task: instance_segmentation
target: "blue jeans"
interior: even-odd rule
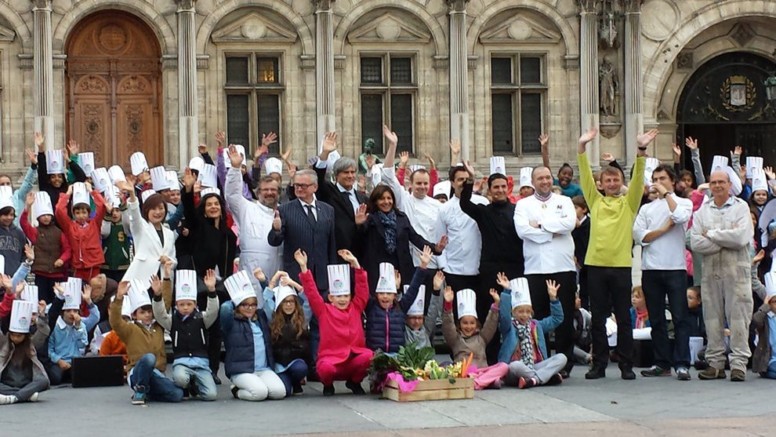
[[[651,335],[655,360],[655,364],[662,369],[689,367],[689,343],[690,323],[686,292],[688,286],[686,270],[643,270],[642,285],[652,330]],[[668,296],[669,306],[673,321],[675,336],[675,343],[673,353],[670,349],[665,314],[665,303],[666,295]]]
[[[285,387],[287,396],[291,396],[293,393],[292,389],[294,385],[299,385],[303,379],[307,376],[308,367],[305,361],[301,359],[297,359],[292,361],[288,368],[283,372],[276,374],[279,376]]]
[[[131,371],[130,378],[130,386],[133,390],[144,392],[152,401],[169,402],[180,402],[183,397],[183,390],[175,385],[172,380],[166,378],[164,374],[155,368],[156,358],[154,354],[147,353],[139,359]]]
[[[173,365],[173,370],[172,375],[175,385],[183,389],[188,388],[191,382],[194,382],[197,388],[197,393],[196,398],[205,401],[212,401],[216,399],[217,395],[217,388],[211,372],[209,368],[203,369],[193,369],[184,365],[181,364],[177,365]]]
[[[762,376],[766,378],[772,379],[776,379],[776,362],[772,363],[770,363],[768,368],[766,372],[762,373]]]

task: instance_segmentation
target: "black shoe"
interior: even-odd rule
[[[559,372],[560,377],[565,380],[566,378],[567,380],[570,376],[570,370],[566,370],[564,369]]]
[[[636,375],[631,368],[621,368],[621,378],[624,380],[634,380],[636,377]]]
[[[218,378],[217,372],[211,372],[214,382],[217,385],[221,385],[222,383],[222,382],[219,377]]]
[[[663,369],[656,365],[655,365],[650,368],[640,372],[642,376],[647,377],[656,377],[671,376],[671,369]]]
[[[333,396],[335,393],[335,389],[333,385],[323,386],[323,396]]]
[[[607,377],[606,376],[605,372],[605,368],[597,366],[593,366],[585,375],[585,379],[592,380],[603,378]]]
[[[191,396],[189,389],[185,388],[183,390],[183,399],[189,399]]]
[[[298,383],[296,383],[292,385],[292,394],[294,395],[303,393],[303,389],[301,385]]]
[[[559,373],[554,375],[547,381],[545,385],[549,386],[560,385],[563,381],[564,378],[562,377],[561,373]]]
[[[354,395],[363,395],[366,393],[365,392],[360,383],[361,382],[355,382],[349,381],[347,382],[346,383],[346,387],[352,391]]]
[[[191,380],[188,387],[188,391],[192,397],[196,397],[199,395],[199,391],[197,386],[195,382]],[[186,390],[187,389],[184,389],[184,394]]]
[[[233,396],[235,399],[239,399],[237,394],[239,390],[239,389],[236,385],[232,385],[231,388],[231,392]]]

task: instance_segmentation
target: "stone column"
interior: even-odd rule
[[[315,62],[316,90],[316,144],[320,141],[325,133],[336,130],[335,109],[334,55],[333,40],[332,4],[335,0],[312,0],[315,7],[316,23],[316,34],[315,39],[316,43]],[[360,154],[360,146],[355,149]]]
[[[55,136],[53,106],[53,61],[51,11],[51,0],[32,0],[33,6],[33,72],[34,76],[33,95],[34,131],[43,133],[45,137],[46,150],[55,148]]]
[[[580,128],[583,133],[592,127],[599,128],[599,105],[598,44],[598,23],[597,10],[598,0],[578,0],[580,15]],[[592,166],[597,167],[600,161],[599,144],[600,134],[595,140],[588,144],[587,153]]]
[[[624,0],[625,14],[624,36],[623,40],[624,48],[624,69],[625,125],[624,137],[625,155],[629,164],[635,162],[635,145],[637,136],[643,131],[642,96],[643,96],[640,37],[641,29],[640,16],[641,0]]]
[[[460,139],[461,145],[461,160],[470,160],[470,150],[468,100],[468,59],[466,23],[466,6],[469,0],[447,0],[450,18],[449,23],[450,29],[449,66],[450,118],[450,139]]]
[[[198,106],[197,83],[196,34],[195,0],[177,0],[178,6],[177,12],[178,46],[177,66],[178,70],[178,96],[179,118],[178,122],[179,142],[179,168],[185,168],[188,164],[189,159],[194,153],[199,143],[198,132]]]

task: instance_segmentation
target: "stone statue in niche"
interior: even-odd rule
[[[610,62],[608,58],[604,58],[599,68],[600,110],[603,116],[614,116],[618,114],[617,101],[619,86],[616,66]]]

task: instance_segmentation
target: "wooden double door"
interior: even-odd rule
[[[96,166],[109,167],[116,164],[129,169],[129,156],[136,151],[144,152],[150,166],[163,164],[161,57],[158,41],[150,28],[137,17],[121,11],[103,11],[87,17],[76,26],[68,40],[66,66],[67,129],[66,138],[76,140],[81,146],[81,151],[94,151]]]

